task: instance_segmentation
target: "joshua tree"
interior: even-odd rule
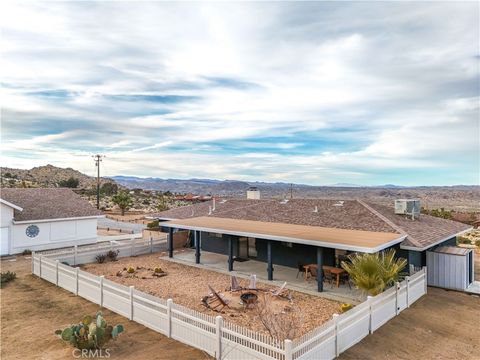
[[[391,249],[383,252],[371,254],[363,253],[354,254],[349,256],[349,262],[342,261],[342,266],[349,274],[356,287],[366,292],[370,295],[374,296],[384,291],[387,287],[391,286],[403,276],[402,271],[407,266],[407,260],[400,258],[395,258],[395,250]]]
[[[125,213],[125,211],[129,209],[133,204],[133,200],[131,196],[126,192],[119,192],[119,193],[113,196],[112,199],[113,203],[114,203],[120,207],[121,211],[121,212],[122,217]]]
[[[157,208],[159,211],[163,211],[168,210],[168,203],[167,199],[165,195],[159,195],[158,200]]]

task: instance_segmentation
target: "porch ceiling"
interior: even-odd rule
[[[207,217],[197,217],[186,219],[169,221],[161,223],[161,226],[173,228],[202,231],[232,235],[258,238],[304,244],[348,250],[366,252],[376,252],[403,241],[406,235],[389,232],[378,232],[343,229],[301,225],[233,219],[229,218]]]

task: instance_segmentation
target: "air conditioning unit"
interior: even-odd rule
[[[416,199],[397,199],[399,200],[395,200],[395,214],[406,215],[410,215],[414,217],[418,217],[420,214],[420,200]]]

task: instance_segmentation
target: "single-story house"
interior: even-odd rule
[[[320,269],[324,265],[337,265],[342,256],[352,252],[374,253],[391,248],[395,249],[398,256],[407,259],[409,265],[417,268],[427,266],[426,252],[438,246],[456,245],[456,237],[472,227],[462,223],[417,213],[415,216],[397,214],[393,205],[388,206],[357,200],[287,199],[283,200],[271,199],[250,199],[215,199],[211,201],[172,209],[151,216],[161,221],[161,228],[172,233],[178,230],[190,230],[192,234],[192,247],[196,247],[196,262],[200,263],[201,250],[228,255],[228,270],[233,270],[235,258],[252,259],[267,262],[268,279],[272,281],[275,264],[296,268],[299,264],[316,263]],[[318,278],[318,290],[322,292],[323,286],[321,272]],[[173,256],[173,246],[169,247],[169,256]],[[419,209],[418,201],[415,206]]]
[[[64,188],[1,188],[0,192],[1,218],[1,255],[16,254],[28,249],[33,251],[42,250],[93,243],[97,242],[97,219],[104,216],[101,212],[93,207],[85,200],[71,190]]]

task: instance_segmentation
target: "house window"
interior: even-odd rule
[[[209,233],[208,236],[211,237],[222,238],[222,234],[218,233]]]

